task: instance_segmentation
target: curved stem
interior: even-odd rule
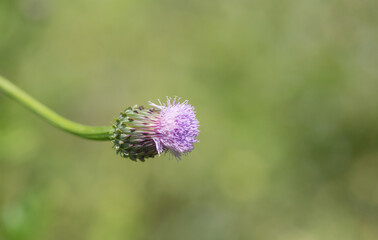
[[[18,102],[51,124],[65,131],[73,134],[87,139],[98,140],[110,140],[113,132],[112,126],[88,126],[76,123],[65,118],[59,115],[38,101],[16,86],[4,77],[0,76],[0,90],[1,90],[10,97]]]

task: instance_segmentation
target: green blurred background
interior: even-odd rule
[[[64,1],[34,0],[0,0],[0,73],[62,115],[84,124],[107,125],[126,107],[176,95],[188,100],[196,107],[201,132],[194,151],[180,161],[164,156],[137,163],[116,156],[111,143],[84,140],[55,129],[13,101],[0,94],[0,240],[27,239],[102,239],[181,239],[264,239],[293,240],[378,239],[378,0],[309,0],[303,1],[275,0],[209,0],[157,0],[86,0]]]

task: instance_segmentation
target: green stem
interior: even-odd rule
[[[56,127],[60,128],[60,129],[73,134],[87,139],[98,140],[110,140],[113,132],[112,126],[88,126],[76,123],[65,118],[59,115],[35,99],[0,75],[0,89],[6,94],[48,122]]]

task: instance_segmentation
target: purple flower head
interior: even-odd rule
[[[189,104],[187,100],[181,103],[175,96],[172,102],[168,96],[166,105],[159,100],[159,105],[149,102],[153,108],[146,109],[142,106],[138,106],[130,107],[121,113],[114,126],[113,142],[115,150],[123,157],[127,157],[134,161],[138,159],[142,161],[146,158],[152,157],[159,155],[163,152],[170,152],[179,159],[181,155],[188,153],[193,150],[193,144],[199,141],[195,138],[199,135],[199,123],[196,118],[194,108]]]
[[[160,110],[160,115],[154,129],[156,135],[152,138],[156,144],[156,147],[159,154],[164,151],[171,151],[173,155],[179,158],[183,154],[188,153],[194,149],[193,144],[198,141],[196,138],[199,133],[198,126],[199,128],[199,122],[196,118],[194,107],[188,104],[188,100],[181,103],[179,102],[180,98],[178,100],[175,96],[171,104],[171,99],[167,97],[167,104],[162,104],[159,99],[159,105],[149,102],[151,106],[155,107]]]

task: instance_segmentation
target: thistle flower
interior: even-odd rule
[[[167,104],[159,102],[159,104],[149,103],[152,108],[146,110],[143,106],[139,106],[130,107],[121,113],[114,126],[113,143],[117,153],[132,160],[136,161],[136,159],[143,161],[147,158],[159,155],[163,152],[170,152],[176,157],[180,159],[181,155],[193,151],[193,144],[199,141],[195,138],[199,135],[199,123],[196,118],[194,108],[189,104],[187,100],[181,103],[176,97],[172,100],[167,97]]]
[[[197,141],[199,123],[196,118],[194,108],[186,101],[180,103],[180,98],[175,97],[172,102],[167,96],[167,104],[162,103],[156,104],[149,102],[150,108],[146,110],[143,106],[139,106],[130,107],[123,111],[113,126],[89,126],[80,124],[69,120],[61,116],[44,105],[32,97],[5,78],[0,75],[0,90],[10,97],[24,106],[54,126],[62,130],[86,139],[97,140],[111,140],[116,151],[123,157],[129,158],[134,161],[138,160],[143,161],[147,158],[151,158],[164,152],[170,152],[177,158],[192,151],[193,145]]]

